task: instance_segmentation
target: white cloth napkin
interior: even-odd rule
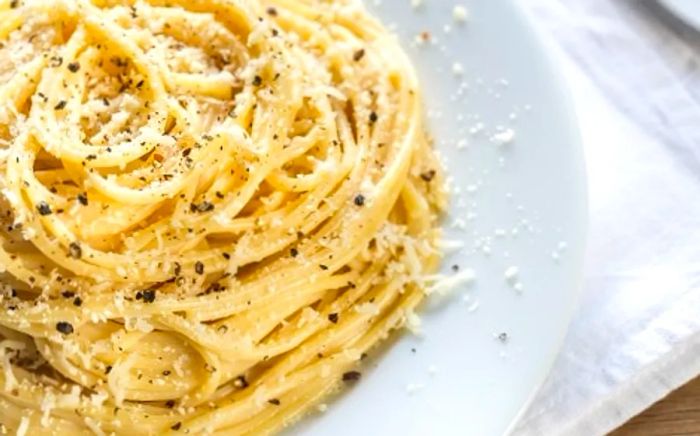
[[[547,381],[513,432],[517,435],[599,435],[612,430],[700,372],[700,35],[666,13],[656,2],[628,0],[520,0],[535,25],[553,45],[561,62],[579,114],[588,168],[590,204],[590,225],[584,294],[561,353]]]

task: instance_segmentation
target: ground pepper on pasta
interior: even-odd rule
[[[392,331],[402,327],[424,297],[439,258],[439,212],[445,205],[444,178],[424,129],[419,85],[410,63],[394,38],[354,0],[283,0],[0,0],[0,426],[20,434],[271,434],[298,419],[343,385],[361,380],[361,358]]]

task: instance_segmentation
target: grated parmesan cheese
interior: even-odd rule
[[[10,355],[6,353],[4,349],[0,349],[0,353],[2,353],[2,361],[4,373],[5,381],[5,391],[8,392],[13,390],[17,385],[17,381],[12,370],[12,366],[10,360]]]
[[[412,309],[405,314],[406,318],[406,328],[412,333],[416,335],[422,335],[422,320]]]
[[[377,304],[368,302],[367,303],[363,303],[355,306],[355,311],[361,314],[368,314],[374,316],[378,315],[380,312],[379,307]]]
[[[178,377],[183,377],[185,374],[183,370],[183,364],[189,359],[188,356],[183,354],[178,357],[173,363],[173,368]]]
[[[512,143],[515,139],[515,131],[509,128],[501,132],[496,133],[491,137],[491,141],[499,145],[504,145]]]
[[[84,417],[84,421],[86,425],[95,435],[100,436],[104,436],[105,434],[102,430],[99,422],[92,419],[88,417]]]
[[[519,270],[518,267],[514,266],[509,266],[504,273],[504,276],[506,280],[509,284],[514,284],[518,279]]]
[[[429,277],[426,279],[433,282],[430,286],[426,287],[425,293],[428,295],[436,294],[441,295],[445,295],[459,286],[471,284],[475,280],[476,276],[475,272],[471,269],[465,269],[456,274],[447,276],[438,275]]]
[[[453,9],[452,15],[455,22],[459,24],[463,24],[467,21],[469,17],[469,13],[466,7],[462,5],[456,5]]]
[[[40,409],[42,413],[41,421],[40,422],[42,427],[48,427],[50,423],[50,416],[51,410],[55,408],[56,404],[56,399],[55,395],[51,392],[46,392],[42,400],[40,405]]]
[[[408,395],[412,395],[414,394],[425,387],[423,384],[419,384],[409,383],[406,387],[406,391]]]
[[[28,417],[24,416],[21,419],[20,424],[17,429],[16,434],[16,436],[25,436],[27,431],[29,427],[30,421]]]

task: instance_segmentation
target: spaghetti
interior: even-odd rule
[[[4,430],[45,434],[270,434],[293,422],[341,386],[360,377],[358,365],[365,353],[410,318],[428,289],[427,274],[437,263],[438,213],[444,207],[443,178],[422,125],[421,99],[412,66],[394,38],[354,0],[147,0],[0,0],[0,299],[0,422]]]

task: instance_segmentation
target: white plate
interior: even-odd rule
[[[583,160],[571,107],[559,80],[536,37],[512,1],[466,1],[470,21],[459,26],[452,20],[453,0],[427,1],[415,12],[406,0],[388,0],[372,7],[388,25],[394,24],[419,69],[432,119],[432,130],[460,194],[454,194],[451,215],[446,221],[449,238],[464,241],[466,248],[444,261],[448,274],[452,264],[476,270],[476,283],[459,288],[444,301],[431,303],[423,311],[424,335],[422,339],[407,333],[364,367],[362,381],[331,403],[326,413],[309,418],[290,431],[313,435],[499,435],[505,433],[544,379],[557,352],[574,308],[582,264],[586,214]],[[515,130],[513,143],[499,146],[490,140],[498,125]],[[518,294],[503,276],[507,268],[517,265],[524,292]],[[429,47],[412,47],[415,35],[425,29],[438,38],[438,43]],[[453,76],[453,62],[460,62],[465,70],[462,80]],[[474,246],[489,237],[490,256]],[[463,79],[470,87],[461,97],[457,90]],[[465,229],[450,228],[457,218],[464,221]],[[467,138],[468,147],[457,150],[456,141]],[[506,331],[509,339],[504,343],[494,336]],[[453,27],[449,34],[442,29],[445,24]]]
[[[700,3],[696,0],[661,0],[661,3],[668,9],[688,24],[692,26],[697,30],[700,30]]]

